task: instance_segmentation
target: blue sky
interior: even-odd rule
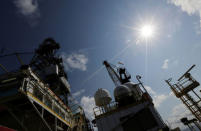
[[[176,99],[164,81],[170,77],[177,78],[193,64],[197,65],[192,73],[196,77],[198,81],[201,81],[201,63],[200,59],[201,53],[201,27],[200,29],[201,4],[201,0],[162,0],[158,1],[154,0],[148,0],[144,1],[140,0],[56,0],[3,0],[0,6],[1,21],[0,22],[0,29],[1,36],[0,43],[0,47],[5,49],[2,54],[17,52],[32,51],[47,37],[52,37],[59,42],[62,48],[59,52],[64,59],[66,69],[68,74],[72,92],[85,108],[93,107],[93,95],[98,88],[104,88],[108,90],[113,94],[114,85],[108,75],[105,68],[102,68],[102,60],[108,60],[114,64],[119,61],[123,62],[132,76],[132,80],[136,83],[135,75],[141,75],[145,85],[149,86],[149,90],[153,97],[156,106],[164,120],[168,120],[171,125],[175,127],[174,121],[185,115],[182,110],[185,110],[180,101]],[[151,22],[155,28],[155,36],[148,41],[147,52],[145,41],[139,41],[139,32],[135,30],[145,24],[150,24]],[[15,61],[1,58],[0,62],[5,65],[9,69],[14,69],[18,67]],[[23,60],[27,62],[32,55],[23,56]],[[92,114],[89,108],[87,114]]]

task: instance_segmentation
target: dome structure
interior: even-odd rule
[[[108,90],[100,88],[100,89],[97,90],[94,96],[95,100],[95,102],[96,106],[104,106],[110,103],[112,99]]]
[[[121,86],[117,86],[114,91],[114,96],[116,100],[119,99],[120,99],[127,96],[131,96],[132,95],[131,91],[128,87],[124,85],[119,85]]]
[[[136,87],[140,85],[137,84],[132,82],[128,82],[123,84],[130,88]]]
[[[139,100],[141,98],[142,94],[142,92],[139,86],[140,85],[132,82],[128,82],[123,84],[125,85],[131,90],[132,94],[134,97],[134,98]]]

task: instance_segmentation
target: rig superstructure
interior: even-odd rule
[[[97,127],[99,131],[134,131],[132,130],[141,131],[156,131],[161,130],[165,131],[169,129],[163,121],[154,106],[152,99],[140,80],[141,78],[140,76],[136,76],[139,83],[136,84],[130,81],[131,75],[127,72],[125,68],[121,67],[117,67],[111,64],[106,61],[103,62],[111,78],[115,85],[114,94],[115,102],[111,102],[112,99],[109,93],[106,89],[98,89],[94,96],[96,105],[97,107],[94,108],[94,112],[95,118],[93,122]]]
[[[92,130],[89,124],[89,120],[85,116],[83,109],[79,106],[73,111],[70,107],[69,99],[70,91],[70,85],[68,82],[67,74],[65,73],[62,59],[56,53],[60,47],[58,43],[51,38],[46,38],[43,42],[35,52],[33,57],[30,63],[26,65],[19,59],[22,66],[17,71],[13,71],[9,72],[3,68],[6,72],[0,76],[0,125],[6,126],[15,130],[26,131],[88,131]]]

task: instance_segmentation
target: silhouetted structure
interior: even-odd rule
[[[200,85],[199,82],[198,82],[193,78],[189,72],[190,72],[193,67],[195,67],[195,65],[194,65],[189,69],[178,79],[177,83],[173,84],[170,83],[170,82],[172,79],[165,80],[167,84],[168,84],[175,95],[175,96],[181,100],[192,113],[201,123],[201,109],[199,104],[201,103],[201,99],[200,96],[193,90],[196,88]]]
[[[137,84],[130,82],[131,76],[124,67],[117,67],[111,64],[106,61],[103,62],[111,78],[115,85],[114,94],[115,102],[111,102],[111,97],[109,93],[106,89],[98,89],[94,96],[97,108],[96,106],[94,109],[95,120],[92,122],[97,126],[99,131],[134,131],[134,130],[138,131],[159,130],[168,131],[169,129],[163,121],[157,111],[154,107],[154,105],[150,96],[144,87],[141,81],[140,82],[141,77],[139,76],[136,77],[139,83]]]
[[[191,131],[195,131],[195,129],[192,124],[194,124],[200,131],[201,129],[201,128],[198,122],[197,123],[197,119],[193,118],[194,119],[189,120],[185,117],[180,119],[182,123],[186,126],[188,126],[188,127]]]
[[[40,44],[39,48],[35,50],[34,56],[29,64],[25,65],[20,58],[18,54],[14,53],[17,57],[19,61],[22,66],[18,70],[9,72],[2,64],[5,74],[0,75],[0,124],[13,129],[21,131],[83,131],[88,131],[92,130],[82,108],[79,106],[74,110],[70,107],[68,98],[70,94],[70,85],[68,81],[67,75],[64,70],[62,58],[60,58],[55,52],[61,47],[53,39],[49,38],[45,40]]]

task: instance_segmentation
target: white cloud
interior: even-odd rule
[[[181,8],[182,11],[186,12],[190,15],[196,14],[200,16],[201,18],[201,0],[168,0],[168,3],[171,3]],[[201,23],[201,20],[200,21]]]
[[[158,108],[162,102],[163,103],[170,95],[168,94],[156,94],[153,98],[154,103],[155,107],[157,107]]]
[[[94,97],[87,96],[83,96],[81,99],[81,103],[80,101],[82,108],[83,106],[83,108],[85,112],[87,117],[91,120],[95,119],[94,118],[93,109],[95,106],[95,104]]]
[[[23,15],[28,16],[32,16],[39,13],[38,10],[38,1],[36,0],[15,0],[14,3],[19,10],[19,12]]]
[[[66,70],[74,69],[78,69],[82,71],[86,71],[87,70],[87,66],[86,66],[88,62],[88,59],[84,54],[80,53],[74,53],[67,55],[65,53],[61,53],[63,54],[61,55],[63,59],[64,65]]]
[[[179,104],[174,107],[173,108],[171,111],[171,113],[168,118],[168,123],[170,124],[171,128],[174,128],[179,127],[183,129],[186,128],[180,121],[181,118],[183,117],[187,117],[189,119],[193,118],[193,116],[190,112],[185,106],[184,104]]]
[[[168,69],[169,59],[165,59],[161,68],[164,69]]]
[[[82,89],[78,91],[72,94],[72,96],[75,97],[73,98],[78,97],[85,92],[85,89]]]
[[[166,94],[160,94],[154,91],[151,87],[147,86],[145,86],[146,89],[149,94],[150,92],[151,97],[152,95],[153,102],[156,108],[160,107],[161,104],[171,96],[172,96],[172,93]]]
[[[150,86],[145,86],[145,88],[149,94],[150,93],[152,95],[156,95],[156,92],[153,90],[152,89]]]
[[[14,3],[17,8],[19,13],[24,16],[25,16],[28,21],[28,23],[32,26],[36,25],[38,23],[38,19],[40,16],[39,8],[38,4],[38,0],[14,0]]]
[[[178,60],[174,60],[166,59],[163,61],[163,65],[160,67],[165,70],[166,69],[177,66],[179,64]]]

